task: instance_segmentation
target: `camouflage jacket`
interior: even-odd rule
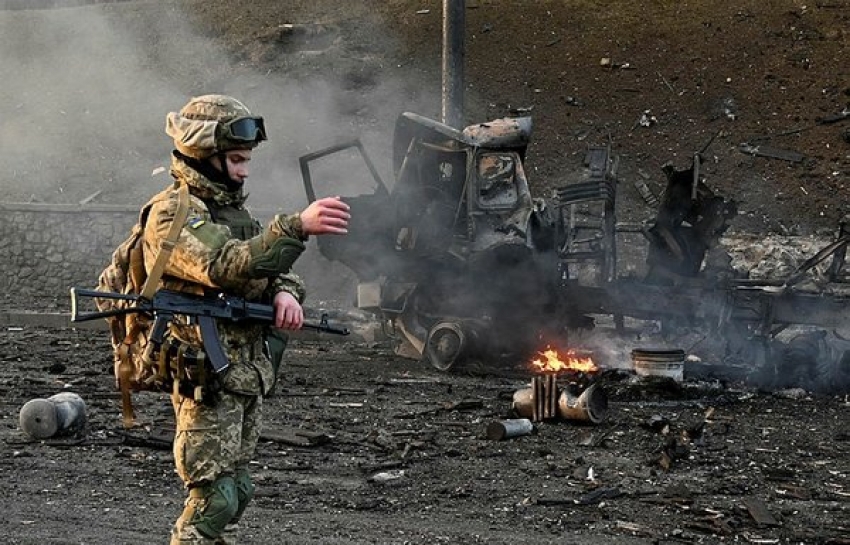
[[[188,166],[179,157],[173,157],[171,173],[175,181],[173,186],[154,196],[149,203],[150,209],[143,236],[145,267],[148,273],[153,266],[161,241],[167,236],[177,208],[179,187],[185,183],[190,189],[189,213],[167,265],[159,287],[199,294],[226,293],[269,305],[278,291],[290,292],[299,302],[303,302],[305,291],[303,281],[295,273],[282,274],[270,279],[249,278],[248,270],[251,259],[250,238],[261,236],[263,229],[244,207],[245,196],[241,193],[227,192]],[[263,326],[218,322],[220,341],[231,363],[222,383],[227,391],[252,395],[265,395],[272,389],[275,378],[274,366],[262,354]],[[169,335],[197,349],[204,349],[198,326],[187,324],[184,317],[178,317],[169,329]],[[289,237],[305,240],[298,215],[277,216],[265,227]],[[248,218],[248,227],[243,226],[236,232],[230,226],[216,222],[208,202],[218,210],[227,209],[231,216]]]

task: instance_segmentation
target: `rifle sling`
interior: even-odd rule
[[[119,360],[117,370],[117,379],[121,394],[122,416],[122,422],[125,429],[131,429],[135,423],[135,413],[132,404],[130,392],[130,383],[132,375],[132,370],[131,359],[133,355],[131,352],[131,345],[124,341],[119,347]]]
[[[172,223],[166,236],[162,241],[153,266],[140,291],[140,296],[145,300],[151,300],[155,293],[168,261],[188,216],[189,204],[189,197],[188,186],[184,184],[178,190],[178,202]],[[122,418],[125,429],[131,429],[135,424],[135,413],[131,401],[130,392],[132,371],[132,356],[130,349],[139,333],[134,320],[130,320],[129,329],[119,353],[118,374],[118,380],[122,401]]]
[[[168,232],[165,238],[161,241],[159,250],[154,263],[142,289],[140,294],[143,299],[149,300],[153,297],[171,254],[178,240],[179,236],[188,216],[189,204],[189,199],[188,186],[184,183],[178,190],[178,205]]]

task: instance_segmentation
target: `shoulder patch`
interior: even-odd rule
[[[205,247],[211,249],[220,249],[231,238],[229,229],[223,225],[216,224],[202,217],[191,217],[186,223],[187,232],[201,243]]]

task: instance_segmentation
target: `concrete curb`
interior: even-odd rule
[[[13,327],[33,327],[56,328],[64,329],[71,328],[98,330],[108,330],[105,321],[101,320],[95,320],[87,322],[73,323],[70,322],[70,315],[67,313],[53,313],[13,311],[0,312],[0,327],[8,328]]]

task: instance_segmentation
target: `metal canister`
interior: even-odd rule
[[[578,395],[569,388],[564,389],[561,394],[558,401],[558,411],[561,418],[568,420],[573,420],[586,421],[597,424],[603,421],[606,417],[608,409],[608,400],[607,395],[602,388],[594,383]]]
[[[526,417],[521,419],[510,419],[494,421],[487,426],[486,434],[488,439],[497,441],[522,436],[530,434],[534,428],[533,423]]]
[[[81,431],[85,427],[86,421],[86,408],[85,403],[79,395],[71,392],[62,392],[45,399],[39,398],[28,401],[20,410],[19,419],[20,428],[27,434],[36,439],[46,439],[56,435],[71,434]]]

